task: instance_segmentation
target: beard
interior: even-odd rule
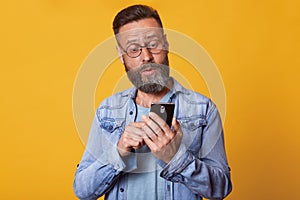
[[[166,57],[162,64],[152,63],[147,63],[142,65],[138,68],[129,70],[125,62],[125,65],[124,63],[128,78],[135,87],[143,92],[152,94],[161,92],[161,91],[167,87],[170,79],[170,73],[168,57],[167,55]],[[146,69],[151,69],[156,71],[150,75],[142,75],[142,71]]]

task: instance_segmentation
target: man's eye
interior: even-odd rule
[[[127,52],[131,52],[134,53],[139,51],[139,46],[137,45],[131,45],[127,48]]]
[[[150,48],[158,48],[159,44],[159,42],[157,41],[151,41],[148,46]]]

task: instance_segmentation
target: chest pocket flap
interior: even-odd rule
[[[194,118],[195,117],[191,118],[184,118],[178,119],[179,122],[182,127],[184,128],[192,131],[197,129],[198,128],[206,125],[207,123],[206,119],[202,117]]]
[[[111,133],[115,131],[116,129],[121,128],[122,128],[123,124],[125,120],[124,119],[116,118],[117,119],[113,118],[104,118],[100,120],[100,127],[106,131]]]

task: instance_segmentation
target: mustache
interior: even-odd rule
[[[147,64],[143,64],[139,67],[138,71],[142,71],[148,68],[154,68],[152,69],[165,67],[168,65],[153,63],[145,63]]]

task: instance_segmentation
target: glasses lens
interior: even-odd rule
[[[151,53],[156,54],[160,53],[163,47],[162,43],[158,40],[154,40],[152,41],[148,44],[148,48]]]
[[[141,53],[143,48],[147,47],[148,50],[153,54],[159,54],[161,51],[163,47],[163,43],[158,40],[153,40],[149,42],[147,46],[142,46],[138,44],[131,44],[127,47],[126,52],[128,56],[134,58],[138,57]]]
[[[137,44],[132,44],[128,46],[126,50],[126,52],[129,57],[134,57],[132,58],[139,56],[141,51],[141,47]]]

